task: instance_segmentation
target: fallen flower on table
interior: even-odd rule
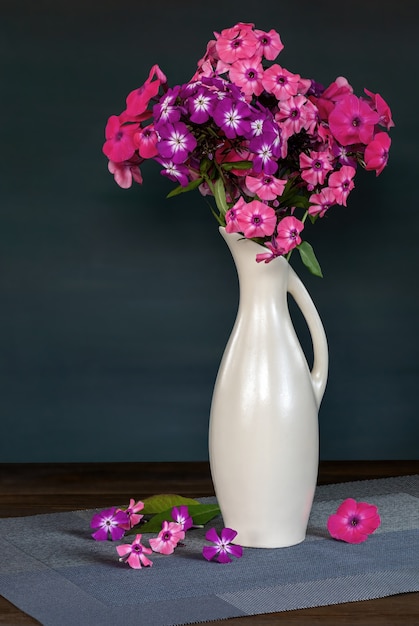
[[[182,505],[178,507],[173,507],[172,512],[172,519],[179,524],[181,524],[182,528],[185,532],[192,527],[193,523],[192,517],[189,514],[188,506]]]
[[[185,533],[181,524],[174,522],[163,521],[161,530],[156,538],[149,539],[149,543],[153,551],[156,552],[167,555],[172,554],[180,541],[185,538]]]
[[[120,557],[120,562],[126,562],[131,568],[140,569],[143,567],[152,566],[153,562],[145,555],[152,553],[152,550],[141,543],[142,534],[137,534],[132,544],[124,544],[116,547],[116,549]]]
[[[219,536],[215,528],[211,528],[205,535],[206,539],[214,544],[213,546],[204,546],[202,551],[203,557],[209,561],[215,560],[221,563],[228,563],[232,561],[230,554],[238,558],[242,557],[243,549],[240,545],[233,544],[232,542],[237,535],[235,530],[228,528],[223,528]]]
[[[327,527],[330,534],[333,538],[349,543],[357,544],[363,542],[380,526],[381,520],[376,506],[363,502],[358,502],[352,498],[348,498],[339,506],[335,514],[330,516],[327,523]]]
[[[144,508],[144,503],[141,501],[135,502],[135,499],[131,498],[128,507],[125,509],[118,509],[118,513],[121,510],[128,515],[128,522],[120,524],[120,527],[125,530],[129,530],[135,526],[139,524],[140,520],[144,517],[143,515],[138,513]]]
[[[102,511],[93,516],[90,524],[92,528],[99,528],[96,532],[92,533],[93,538],[98,541],[104,541],[110,538],[113,542],[119,540],[123,537],[125,532],[124,528],[129,522],[129,517],[126,512],[120,510],[116,511],[116,507],[114,507]]]

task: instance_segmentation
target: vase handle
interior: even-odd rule
[[[289,266],[287,291],[291,294],[302,313],[305,319],[309,329],[313,346],[313,354],[314,356],[313,367],[311,371],[311,377],[314,391],[318,406],[319,408],[325,390],[328,373],[328,348],[326,335],[320,317],[314,304],[307,290],[292,268]]]

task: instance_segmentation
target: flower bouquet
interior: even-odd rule
[[[353,188],[357,166],[381,174],[387,163],[391,140],[387,132],[394,125],[389,107],[381,96],[365,89],[363,96],[356,96],[346,78],[339,77],[327,87],[289,71],[275,61],[284,46],[276,30],[266,32],[249,23],[239,23],[214,35],[192,78],[186,84],[169,87],[167,78],[158,65],[154,65],[143,85],[129,93],[124,111],[119,115],[112,115],[107,122],[103,150],[109,161],[109,169],[120,187],[129,188],[133,182],[142,183],[141,165],[148,159],[160,164],[162,174],[178,184],[167,196],[172,196],[197,188],[202,195],[213,196],[216,206],[213,212],[218,222],[229,233],[237,233],[262,245],[267,249],[256,256],[256,261],[268,263],[276,257],[289,254],[297,248],[304,264],[316,275],[322,274],[311,245],[301,237],[305,221],[323,218],[334,204],[346,206],[348,195]]]

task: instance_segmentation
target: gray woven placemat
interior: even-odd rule
[[[200,556],[206,530],[196,529],[188,532],[184,546],[169,557],[153,554],[154,567],[136,570],[118,562],[114,543],[92,541],[89,527],[92,511],[79,511],[0,520],[0,593],[19,608],[37,619],[45,626],[74,626],[143,624],[147,626],[169,626],[376,598],[406,592],[419,591],[419,475],[323,486],[317,489],[306,541],[294,547],[279,549],[244,549],[244,557],[226,565],[206,561]],[[382,521],[380,528],[363,544],[353,545],[335,541],[327,535],[326,520],[347,496],[378,505]],[[222,528],[222,519],[212,523],[218,528]]]

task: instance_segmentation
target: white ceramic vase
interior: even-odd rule
[[[269,263],[256,263],[257,252],[267,252],[265,248],[237,234],[230,234],[219,228],[229,247],[236,265],[239,280],[240,298],[236,320],[221,362],[213,393],[209,431],[209,450],[211,471],[216,495],[222,513],[224,525],[239,532],[235,542],[248,547],[273,548],[291,546],[304,540],[316,485],[318,470],[318,410],[325,390],[328,368],[328,353],[326,337],[320,318],[306,289],[284,257],[279,257]],[[313,343],[314,362],[311,372],[296,334],[288,310],[287,293],[291,294],[304,315]]]

